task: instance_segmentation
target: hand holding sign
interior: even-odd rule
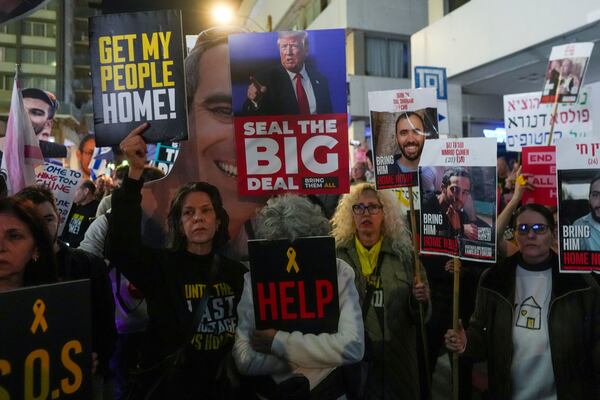
[[[426,302],[429,300],[430,296],[430,290],[428,284],[423,282],[419,282],[421,283],[415,283],[412,290],[413,296],[420,302]]]
[[[445,335],[445,341],[447,349],[453,352],[457,352],[461,354],[465,351],[466,345],[466,334],[464,328],[462,324],[462,320],[458,319],[458,330],[449,329]]]
[[[132,130],[120,144],[120,149],[125,155],[129,164],[129,177],[137,180],[140,179],[146,163],[146,144],[142,136],[143,133],[149,128],[150,124],[146,122]]]
[[[274,338],[278,331],[274,329],[268,329],[266,330],[256,330],[250,339],[250,343],[252,347],[255,351],[267,354],[271,354],[271,348]]]
[[[530,183],[529,178],[534,176],[531,174],[521,174],[521,166],[517,171],[517,177],[513,197],[519,204],[524,194],[526,189],[527,190],[531,191],[535,189],[532,183]]]

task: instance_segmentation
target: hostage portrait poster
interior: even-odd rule
[[[540,100],[541,103],[572,103],[576,102],[580,91],[589,62],[594,45],[593,41],[585,43],[572,43],[564,45],[551,47],[552,49],[547,67],[543,91]]]
[[[385,189],[417,186],[417,169],[426,139],[438,139],[437,97],[435,88],[424,88],[422,89],[406,89],[368,93],[372,132],[372,146],[374,157],[375,181],[377,189]]]
[[[91,18],[89,31],[93,95],[94,123],[97,147],[116,145],[134,128],[146,121],[150,123],[150,127],[143,135],[145,140],[150,143],[186,140],[187,136],[187,112],[186,93],[183,62],[184,57],[180,11],[167,10],[159,11],[104,15]]]
[[[424,254],[436,254],[454,256],[466,260],[473,260],[487,262],[496,262],[496,211],[497,207],[496,186],[496,164],[497,144],[495,138],[461,138],[459,139],[442,139],[426,141],[419,165],[419,183],[421,220],[420,251]]]
[[[560,266],[560,272],[581,272],[600,271],[600,141],[568,139],[563,139],[556,143],[556,159],[558,194],[558,242]]]
[[[261,196],[289,192],[304,194],[330,194],[347,192],[349,188],[349,154],[347,130],[347,114],[345,44],[345,30],[323,30],[319,31],[302,31],[234,34],[229,36],[229,46],[239,193],[248,196]]]

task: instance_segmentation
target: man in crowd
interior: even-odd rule
[[[589,226],[590,233],[588,238],[580,238],[581,250],[596,251],[600,251],[600,174],[596,174],[593,178],[590,184],[589,193],[589,200],[590,212],[574,221],[574,225],[579,226]]]
[[[247,99],[243,106],[243,114],[248,115],[324,114],[333,112],[327,79],[313,67],[306,62],[309,52],[307,33],[303,31],[295,31],[293,32],[279,32],[277,43],[280,56],[280,65],[270,70],[265,76],[253,77],[247,91]]]
[[[95,197],[96,186],[91,180],[85,180],[76,190],[73,205],[67,219],[61,239],[65,241],[70,247],[78,247],[80,243],[83,239],[86,231],[91,223],[96,214],[99,202]]]
[[[442,178],[441,192],[438,196],[434,193],[426,193],[423,200],[422,214],[436,214],[441,215],[442,220],[442,224],[437,227],[437,231],[439,236],[451,237],[461,235],[472,240],[477,240],[477,225],[471,222],[467,214],[464,209],[465,202],[470,200],[471,184],[471,177],[469,173],[465,168],[459,167],[452,167],[446,170]]]
[[[80,170],[82,173],[84,179],[90,179],[91,175],[90,165],[96,146],[95,139],[93,135],[87,133],[81,140],[79,144],[76,156],[80,164]]]

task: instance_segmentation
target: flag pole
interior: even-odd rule
[[[409,185],[408,189],[409,197],[410,215],[413,244],[413,253],[415,277],[417,283],[421,283],[421,264],[418,251],[419,245],[417,238],[416,218],[414,204],[414,196],[413,187]],[[427,342],[426,337],[423,304],[418,301],[419,309],[419,320],[422,346],[423,350],[424,369],[428,390],[431,386]]]
[[[557,82],[557,86],[556,88],[552,114],[551,115],[551,126],[548,139],[547,145],[549,146],[552,144],[553,134],[555,126],[557,115],[559,92],[560,83],[562,78],[562,74],[563,73],[559,72],[559,76]]]

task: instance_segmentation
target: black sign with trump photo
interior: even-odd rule
[[[336,261],[334,239],[330,237],[308,237],[298,239],[292,242],[285,240],[252,240],[248,241],[256,328],[260,330],[272,328],[289,332],[297,331],[316,334],[337,332],[339,313],[339,305]]]

